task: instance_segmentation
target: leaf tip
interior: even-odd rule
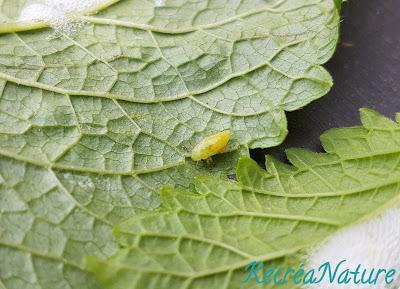
[[[83,259],[83,265],[85,269],[86,270],[93,273],[98,271],[100,266],[100,263],[97,257],[91,256],[85,256]]]
[[[159,193],[162,206],[163,209],[170,210],[173,208],[173,204],[175,199],[175,197],[177,194],[174,187],[170,186],[165,186],[161,188]]]
[[[360,114],[360,118],[362,123],[365,128],[377,128],[398,127],[398,124],[389,118],[372,109],[366,108],[360,108],[359,110]]]

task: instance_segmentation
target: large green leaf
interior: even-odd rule
[[[331,56],[337,40],[338,14],[332,1],[258,1],[214,4],[203,1],[196,3],[183,1],[159,7],[140,1],[127,0],[110,7],[94,17],[86,18],[88,24],[75,36],[60,35],[55,38],[51,29],[21,33],[5,34],[0,37],[0,153],[7,157],[44,168],[76,175],[92,173],[97,176],[131,177],[134,192],[148,195],[161,184],[169,183],[176,184],[188,182],[182,172],[193,166],[187,160],[191,148],[204,136],[226,129],[232,129],[234,137],[229,150],[274,146],[280,143],[287,134],[284,110],[295,110],[326,93],[331,85],[331,77],[320,65]],[[233,157],[220,158],[231,162]]]
[[[16,32],[39,27],[31,23],[21,25],[13,22],[27,0],[0,0],[2,17],[1,31],[11,32],[0,36],[0,286],[8,289],[69,288],[78,289],[97,288],[96,283],[82,269],[82,259],[86,254],[104,258],[113,254],[118,248],[110,230],[113,225],[143,209],[156,208],[159,204],[157,188],[166,184],[191,189],[193,176],[210,173],[225,175],[231,173],[237,156],[250,148],[275,146],[287,136],[285,111],[297,109],[326,93],[333,83],[329,75],[321,66],[332,56],[338,37],[339,16],[333,0],[237,1],[168,1],[158,7],[151,1],[123,0],[94,16],[79,16],[75,20],[85,20],[86,24],[76,35],[63,35],[50,29]],[[191,148],[205,135],[231,128],[234,136],[227,153],[216,158],[212,165],[192,163],[188,158]]]
[[[363,127],[335,129],[324,134],[321,139],[324,147],[328,153],[320,154],[300,149],[288,150],[287,155],[292,165],[286,165],[268,157],[266,161],[267,172],[260,168],[255,162],[248,158],[240,159],[237,171],[238,182],[209,177],[197,179],[196,192],[184,192],[171,188],[162,191],[163,209],[156,212],[140,214],[115,227],[114,231],[122,247],[117,254],[104,261],[94,258],[88,258],[88,268],[93,272],[106,289],[129,288],[133,289],[208,288],[243,288],[244,266],[252,261],[275,262],[288,267],[296,251],[309,247],[341,228],[364,218],[400,201],[400,125],[369,110],[362,110]],[[285,288],[293,288],[293,280],[287,283]],[[251,288],[256,285],[253,280],[252,284],[246,284],[244,288]]]

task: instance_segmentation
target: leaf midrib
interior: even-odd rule
[[[107,262],[115,267],[121,268],[141,273],[147,273],[165,275],[175,275],[175,276],[188,279],[190,284],[193,280],[211,275],[219,274],[226,272],[232,272],[241,268],[254,261],[265,262],[271,261],[277,259],[284,257],[288,255],[294,254],[305,248],[307,248],[318,242],[326,238],[323,236],[312,241],[314,242],[307,242],[301,246],[297,246],[290,249],[282,250],[260,256],[251,256],[252,258],[246,259],[240,262],[230,265],[220,267],[214,270],[207,270],[197,274],[181,274],[174,272],[165,271],[149,270],[143,270],[143,267],[138,268],[119,263],[116,263],[110,260]],[[398,203],[400,200],[400,194],[391,200],[390,204],[385,204],[378,207],[375,211],[370,213],[359,219],[361,221],[370,217],[378,214],[388,207],[393,205],[393,203]],[[349,226],[345,225],[344,228]]]
[[[116,263],[109,260],[107,264],[111,264],[115,267],[126,269],[137,272],[142,273],[148,273],[166,275],[174,275],[182,278],[186,278],[193,281],[193,280],[211,275],[215,275],[220,273],[229,272],[242,268],[249,263],[255,261],[262,261],[266,262],[281,258],[286,256],[297,252],[305,247],[312,245],[315,242],[311,242],[307,245],[294,247],[289,250],[282,250],[272,253],[261,256],[257,256],[257,260],[250,258],[234,264],[235,265],[230,265],[222,266],[217,269],[213,270],[206,270],[200,273],[196,274],[185,274],[174,272],[164,271],[150,270],[146,270],[142,267],[138,268],[131,266],[127,265],[123,265],[120,263]]]
[[[186,33],[196,31],[202,29],[211,29],[217,26],[220,26],[248,16],[255,15],[265,12],[276,13],[284,13],[303,8],[315,6],[321,3],[321,1],[284,10],[275,9],[285,2],[285,0],[281,0],[270,7],[266,6],[265,7],[251,10],[244,13],[238,14],[232,17],[227,17],[226,19],[208,24],[194,26],[183,29],[166,29],[152,25],[136,23],[129,21],[123,21],[99,17],[94,17],[89,15],[95,14],[121,1],[119,0],[111,0],[98,7],[94,7],[83,13],[83,16],[76,16],[74,19],[89,22],[94,22],[98,20],[104,22],[98,24],[114,25],[120,22],[128,27],[144,30],[151,30],[155,32],[170,34]],[[39,29],[49,27],[49,24],[44,21],[28,21],[24,22],[18,21],[3,23],[0,26],[0,34],[20,32]]]
[[[207,30],[233,22],[237,20],[243,20],[243,18],[263,13],[264,12],[268,12],[276,14],[281,14],[302,9],[308,7],[314,7],[321,3],[322,1],[317,2],[303,5],[284,10],[275,9],[272,7],[279,7],[286,0],[282,0],[277,3],[271,7],[265,7],[257,9],[254,9],[244,13],[236,15],[233,17],[227,18],[221,21],[215,22],[210,24],[198,25],[182,29],[175,29],[171,28],[167,29],[153,25],[137,23],[132,21],[120,20],[109,18],[100,17],[92,16],[81,16],[77,18],[81,20],[92,23],[99,24],[118,26],[137,29],[147,31],[149,31],[166,34],[182,34],[199,31],[200,30]],[[320,10],[326,15],[327,11],[324,11]]]

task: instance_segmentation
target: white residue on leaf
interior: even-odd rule
[[[56,11],[49,6],[42,4],[32,4],[23,8],[20,15],[18,20],[23,21],[41,20],[45,21],[50,19],[56,15],[54,15]]]
[[[165,5],[166,0],[154,0],[155,2],[155,6],[159,7]]]
[[[82,24],[75,18],[83,14],[92,8],[98,7],[109,1],[106,0],[43,0],[40,2],[27,4],[22,10],[18,19],[20,21],[42,21],[46,22],[58,31],[68,34],[72,33]]]
[[[375,268],[375,272],[380,269],[396,269],[398,274],[400,270],[400,209],[392,209],[380,217],[363,224],[356,225],[336,234],[319,247],[316,248],[309,254],[307,268],[317,270],[321,265],[329,261],[333,269],[343,260],[347,261],[341,265],[339,272],[346,269],[353,271],[361,264],[361,271],[366,268],[368,277],[371,269]],[[378,279],[377,285],[359,284],[350,283],[345,285],[335,282],[331,284],[326,277],[321,283],[310,285],[305,288],[314,289],[369,289],[400,288],[398,279],[390,285],[386,285],[384,275]]]

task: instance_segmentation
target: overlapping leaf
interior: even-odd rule
[[[94,16],[79,18],[87,23],[76,35],[56,34],[50,29],[10,33],[14,30],[34,28],[8,25],[0,37],[0,254],[0,285],[8,289],[70,288],[74,289],[97,288],[95,282],[81,269],[83,255],[94,255],[104,258],[114,253],[117,247],[111,233],[112,225],[133,215],[138,210],[158,207],[159,202],[156,192],[159,186],[167,184],[190,188],[194,175],[230,173],[240,149],[278,145],[286,135],[285,110],[294,110],[325,94],[332,84],[330,76],[320,65],[327,61],[334,51],[338,35],[339,15],[332,0],[212,1],[166,1],[161,7],[150,1],[123,0]],[[217,158],[211,167],[187,161],[190,150],[202,137],[226,129],[232,129],[234,136],[229,153]],[[23,5],[30,1],[1,0],[0,6],[5,19],[15,18]]]
[[[331,84],[330,76],[320,65],[332,54],[337,38],[338,15],[332,1],[298,1],[221,3],[215,4],[183,2],[159,7],[141,7],[138,1],[127,0],[111,7],[95,17],[87,18],[88,23],[75,38],[64,35],[53,37],[51,30],[1,35],[0,40],[1,101],[0,150],[2,155],[36,165],[75,174],[88,173],[99,175],[133,176],[135,191],[150,194],[151,189],[174,178],[174,183],[179,183],[179,174],[173,173],[187,164],[186,158],[192,146],[205,135],[225,129],[233,129],[234,139],[230,149],[274,146],[281,142],[287,133],[284,111],[298,108],[327,92]]]
[[[106,289],[133,288],[144,289],[243,288],[244,265],[256,261],[283,263],[286,267],[297,250],[309,247],[340,228],[364,218],[400,201],[400,125],[369,110],[362,110],[363,127],[346,128],[331,130],[322,136],[322,143],[328,153],[318,154],[303,150],[289,150],[287,154],[292,165],[286,165],[268,157],[266,162],[267,172],[260,168],[255,162],[248,158],[241,159],[237,170],[238,182],[209,177],[197,179],[196,193],[166,189],[162,192],[163,210],[135,216],[115,228],[115,233],[122,247],[117,254],[105,261],[92,258],[88,260],[88,268],[94,272]],[[284,288],[294,288],[293,280],[289,281]],[[246,285],[245,289],[256,286],[254,282]]]

